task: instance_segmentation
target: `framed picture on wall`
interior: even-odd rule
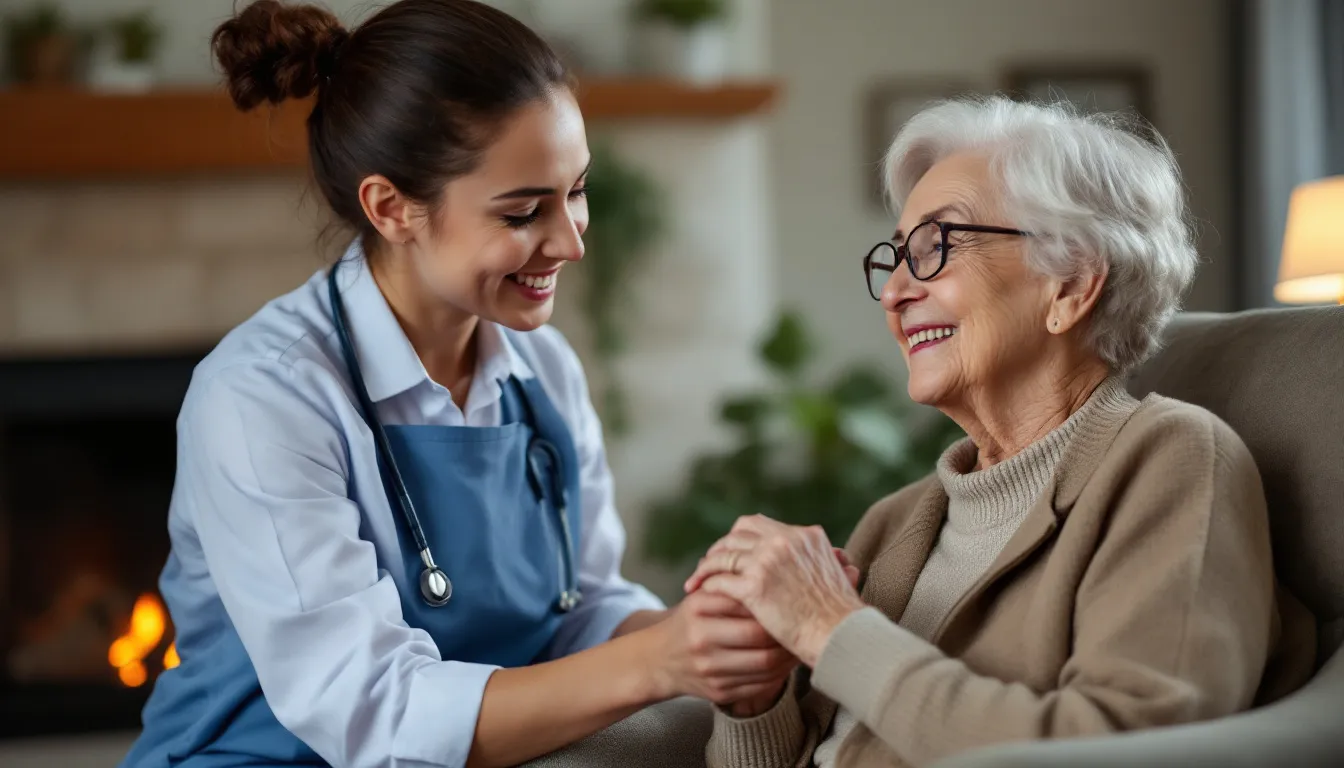
[[[974,92],[965,82],[920,80],[891,80],[877,83],[868,90],[864,107],[863,173],[865,198],[877,209],[886,210],[888,206],[883,196],[882,161],[891,143],[904,124],[925,106],[933,101]]]
[[[1150,123],[1156,123],[1152,106],[1150,76],[1147,70],[1137,65],[1060,64],[1056,65],[1024,65],[1011,68],[1005,73],[1003,87],[1012,97],[1044,102],[1067,101],[1085,112],[1132,112]]]

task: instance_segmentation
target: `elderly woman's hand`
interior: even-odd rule
[[[844,560],[841,552],[832,547],[822,528],[790,526],[759,515],[740,518],[730,533],[711,548],[685,586],[688,592],[704,591],[729,597],[742,604],[781,645],[808,666],[814,666],[835,628],[852,613],[865,607],[855,589],[858,572]]]

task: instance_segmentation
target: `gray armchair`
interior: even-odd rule
[[[1226,420],[1249,446],[1261,471],[1269,504],[1279,575],[1288,588],[1312,610],[1318,621],[1318,673],[1303,689],[1266,707],[1216,721],[1109,737],[1015,744],[969,752],[940,762],[935,768],[1118,768],[1122,766],[1344,766],[1344,565],[1344,307],[1325,308],[1262,310],[1231,314],[1191,314],[1180,317],[1171,327],[1166,348],[1132,378],[1129,389],[1138,397],[1153,391],[1204,406]]]

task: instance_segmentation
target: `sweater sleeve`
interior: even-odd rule
[[[1110,500],[1109,522],[1075,595],[1073,649],[1054,690],[1043,691],[982,675],[869,608],[848,617],[831,636],[811,680],[816,688],[849,709],[905,762],[922,766],[961,751],[1001,742],[1090,735],[1187,722],[1230,714],[1250,706],[1267,657],[1273,623],[1273,575],[1265,503],[1257,470],[1243,443],[1212,415],[1184,412],[1132,445]]]
[[[787,688],[776,705],[766,712],[750,718],[735,718],[717,707],[712,734],[706,749],[706,768],[795,768],[806,764],[810,749],[817,741],[815,717],[810,717],[805,697],[798,693],[804,687],[799,680],[800,672],[790,677]],[[814,691],[807,696],[818,695]]]

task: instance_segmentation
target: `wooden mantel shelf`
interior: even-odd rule
[[[269,170],[302,167],[306,162],[306,102],[295,102],[246,114],[237,112],[222,91],[165,90],[142,95],[108,95],[76,90],[18,89],[0,92],[0,178],[5,180]],[[643,120],[722,120],[762,113],[773,103],[778,88],[772,83],[732,83],[710,88],[699,88],[666,81],[633,79],[589,81],[580,88],[580,103],[589,122]]]

